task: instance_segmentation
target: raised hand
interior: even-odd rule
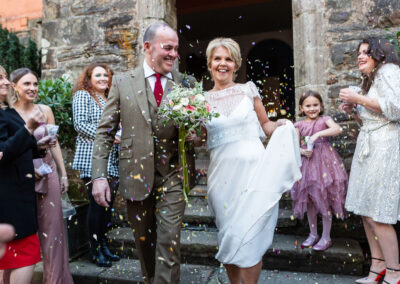
[[[37,127],[46,122],[46,119],[43,113],[37,108],[35,108],[29,115],[26,122],[26,127],[31,134],[33,134],[33,132]]]
[[[354,109],[354,104],[350,103],[342,103],[339,107],[340,109],[344,111],[348,114],[349,114],[349,115],[353,113]]]
[[[344,88],[346,89],[341,89],[339,95],[340,99],[345,103],[352,104],[357,104],[358,102],[358,98],[362,95],[360,95],[355,91],[349,88]]]

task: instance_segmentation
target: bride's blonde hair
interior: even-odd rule
[[[207,62],[207,66],[209,71],[210,71],[211,63],[213,54],[215,49],[219,47],[223,47],[227,49],[230,55],[234,61],[236,69],[236,71],[233,76],[235,80],[237,70],[239,69],[242,63],[241,53],[239,45],[236,41],[230,38],[219,37],[221,38],[216,38],[209,42],[209,43],[206,50]]]
[[[0,102],[0,107],[1,109],[5,109],[7,107],[6,103],[11,107],[9,98],[7,95],[5,102],[1,101]],[[5,76],[7,79],[7,73],[5,69],[0,65],[0,75]]]

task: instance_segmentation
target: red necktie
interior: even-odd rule
[[[154,93],[155,99],[157,103],[157,106],[160,106],[162,100],[163,94],[163,90],[161,82],[161,76],[163,76],[159,73],[155,73],[154,75],[156,76],[156,80],[154,88]]]

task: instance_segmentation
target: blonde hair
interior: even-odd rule
[[[4,103],[6,103],[11,107],[9,98],[7,95],[5,102],[1,101],[0,102],[0,108],[2,109],[4,109],[8,106]],[[0,65],[0,75],[2,75],[6,77],[7,77],[7,73],[5,69]]]
[[[33,74],[37,79],[38,77],[35,72],[34,73],[31,69],[24,67],[23,68],[19,68],[10,73],[10,82],[14,84],[15,85],[18,83],[21,78],[28,74]],[[15,87],[12,87],[10,91],[10,97],[9,101],[12,105],[16,104],[19,99],[18,94],[18,93],[15,89]]]
[[[237,70],[240,68],[242,61],[240,48],[238,43],[232,39],[231,38],[227,38],[219,37],[221,38],[216,38],[209,42],[209,43],[206,50],[207,62],[207,66],[210,71],[210,68],[213,54],[215,49],[219,47],[223,47],[227,49],[235,64],[236,70],[234,77],[235,79]]]

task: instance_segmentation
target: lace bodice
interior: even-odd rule
[[[265,138],[265,135],[260,126],[254,107],[254,98],[260,96],[256,87],[253,82],[248,82],[245,84],[237,84],[229,88],[219,91],[206,93],[206,99],[214,111],[221,115],[217,118],[213,118],[210,122],[207,123],[207,145],[208,149],[211,149],[221,145],[243,139],[256,138],[261,137]]]

